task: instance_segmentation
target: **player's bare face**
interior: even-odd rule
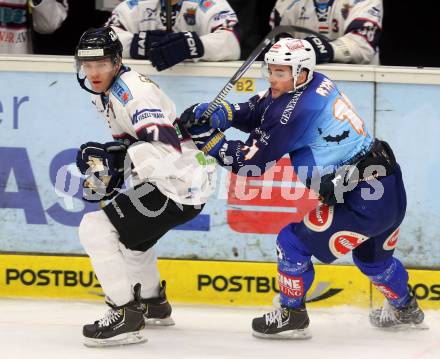
[[[104,92],[109,88],[111,83],[119,68],[119,66],[114,64],[110,59],[101,59],[103,60],[91,61],[84,61],[82,65],[82,70],[85,74],[91,86],[93,91],[98,92]]]
[[[288,92],[293,91],[293,81],[291,67],[287,65],[283,65],[269,64],[267,69],[268,73],[266,75],[271,86],[272,98],[276,99],[277,98]]]

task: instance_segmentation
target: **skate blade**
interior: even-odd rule
[[[423,323],[417,324],[398,324],[388,327],[384,327],[378,326],[373,324],[376,329],[393,332],[411,331],[414,330],[429,330],[429,326],[425,323],[421,322]]]
[[[304,329],[290,330],[275,334],[267,334],[258,332],[253,330],[252,333],[253,336],[259,338],[265,339],[286,340],[299,340],[310,339],[312,336],[310,330],[307,328]]]
[[[175,325],[175,324],[174,320],[170,317],[164,318],[145,318],[144,316],[145,322],[145,326],[171,326]]]
[[[87,347],[104,347],[117,346],[133,344],[142,343],[147,341],[147,339],[140,331],[136,331],[138,332],[124,333],[111,338],[101,339],[84,337],[84,345]]]

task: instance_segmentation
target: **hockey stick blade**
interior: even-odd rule
[[[268,33],[252,52],[215,98],[209,105],[205,112],[203,114],[201,118],[200,124],[206,123],[217,106],[221,103],[231,90],[233,87],[255,61],[261,53],[269,47],[274,39],[279,35],[283,33],[291,34],[294,32],[300,32],[314,35],[328,41],[326,37],[310,29],[304,27],[291,25],[293,26],[278,26]]]

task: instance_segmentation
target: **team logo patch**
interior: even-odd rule
[[[289,50],[293,51],[300,48],[304,48],[304,45],[301,40],[291,40],[293,41],[288,41],[286,42],[286,46]]]
[[[333,206],[329,206],[325,204],[321,204],[313,210],[308,213],[304,218],[304,224],[310,229],[316,232],[322,232],[328,229],[332,223],[333,220],[334,208]]]
[[[383,249],[386,250],[392,250],[396,247],[400,230],[399,228],[391,234],[385,241],[383,245]]]
[[[196,24],[196,8],[188,8],[186,12],[183,16],[184,16],[185,21],[188,25],[192,26]]]
[[[304,286],[303,281],[301,277],[297,277],[289,276],[281,272],[278,272],[278,280],[280,291],[281,292],[288,297],[295,298],[302,297],[304,294]]]
[[[133,97],[127,85],[119,78],[113,85],[111,89],[112,94],[124,105],[128,103]]]
[[[359,233],[348,231],[339,231],[332,235],[329,241],[329,247],[333,255],[337,258],[339,258],[345,255],[357,247],[369,238]]]
[[[200,3],[200,7],[202,11],[206,12],[216,3],[212,0],[202,0]]]
[[[382,284],[373,283],[373,284],[376,288],[378,290],[387,298],[390,299],[395,300],[399,298],[400,297],[387,286]]]

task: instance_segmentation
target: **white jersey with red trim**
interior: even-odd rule
[[[128,152],[133,165],[133,179],[134,185],[147,181],[156,185],[162,193],[176,202],[181,204],[194,205],[205,203],[214,189],[216,161],[204,155],[195,145],[186,131],[180,128],[176,119],[176,110],[174,104],[158,86],[147,77],[129,68],[124,67],[110,89],[108,97],[101,95],[92,95],[92,101],[98,111],[106,120],[111,130],[113,138],[129,145]]]
[[[32,29],[41,34],[48,34],[53,32],[59,28],[67,16],[68,7],[67,0],[43,0],[37,5],[33,5],[33,2],[28,0],[0,0],[0,53],[17,54],[27,54],[33,52],[32,45],[32,38],[31,33]]]
[[[183,0],[181,7],[172,28],[173,32],[185,32],[189,31],[196,32],[204,46],[204,54],[200,59],[207,61],[239,60],[240,54],[240,46],[235,30],[238,21],[235,13],[226,0]],[[107,24],[113,27],[118,34],[119,38],[123,45],[123,57],[130,58],[130,45],[133,38],[133,34],[149,30],[166,30],[161,20],[161,7],[160,0],[148,0],[140,1],[126,0],[115,8]]]
[[[286,25],[293,25],[305,27],[320,33],[330,39],[334,52],[333,62],[366,64],[371,63],[378,63],[378,45],[382,27],[383,7],[382,0],[278,0],[272,12],[271,19],[271,26]],[[294,37],[303,38],[311,34],[296,33]]]

